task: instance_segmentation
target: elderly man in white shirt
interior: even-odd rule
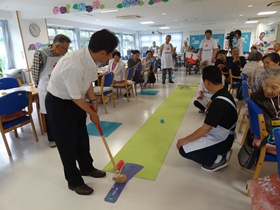
[[[106,63],[112,56],[112,54],[118,44],[118,40],[115,34],[105,29],[94,33],[90,38],[89,46],[65,56],[59,60],[52,73],[47,89],[48,91],[45,102],[49,121],[52,133],[54,136],[63,166],[65,177],[68,183],[68,188],[81,195],[88,195],[92,193],[93,189],[84,183],[82,176],[89,176],[97,178],[106,176],[106,173],[93,167],[93,160],[90,153],[89,138],[86,125],[87,114],[89,114],[90,120],[97,125],[99,124],[99,117],[97,113],[97,103],[92,82],[98,79],[97,72],[99,63]],[[86,96],[92,105],[92,110],[86,102]],[[77,160],[80,169],[75,165]]]
[[[206,61],[210,61],[211,63],[215,63],[216,54],[218,50],[217,40],[216,42],[216,40],[212,38],[212,31],[210,30],[206,30],[205,33],[205,39],[202,40],[200,44],[199,49],[198,58],[200,62]]]

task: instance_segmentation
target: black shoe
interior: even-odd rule
[[[101,178],[106,176],[106,172],[102,171],[98,169],[94,169],[92,172],[82,173],[80,174],[83,176],[90,176],[96,178]]]
[[[83,195],[88,195],[92,194],[94,190],[92,188],[85,184],[81,185],[77,187],[74,187],[68,186],[69,189],[74,191],[78,194]]]
[[[174,84],[172,83],[175,83],[171,80],[171,81],[168,82]]]
[[[127,97],[127,94],[125,92],[124,97]],[[131,96],[130,92],[128,95]]]
[[[165,82],[162,82],[162,84],[165,84]]]

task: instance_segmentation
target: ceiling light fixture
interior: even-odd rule
[[[164,27],[159,27],[159,29],[166,30],[164,29],[169,29],[171,28],[166,26]]]
[[[119,10],[104,10],[100,11],[100,13],[106,13],[117,12]]]
[[[147,21],[143,22],[139,22],[142,24],[154,24],[154,22],[152,21]]]
[[[260,21],[247,21],[244,23],[248,24],[257,23]]]
[[[256,15],[271,15],[277,13],[277,11],[268,11],[264,12],[260,12]]]
[[[166,15],[166,13],[162,13],[162,15]]]
[[[253,5],[248,5],[248,7],[253,7]]]

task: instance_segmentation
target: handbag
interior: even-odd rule
[[[261,148],[267,144],[268,140],[270,137],[270,135],[268,135],[262,140],[260,145],[261,146],[257,147],[252,144],[253,140],[251,139],[246,139],[246,140],[240,149],[238,155],[238,159],[240,166],[251,170],[254,170],[257,164],[259,157]]]

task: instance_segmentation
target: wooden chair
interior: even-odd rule
[[[233,94],[235,89],[236,91],[240,88],[241,84],[241,78],[240,76],[236,76],[232,75],[232,71],[233,70],[229,69],[229,90],[231,94]]]
[[[264,118],[262,111],[250,98],[247,98],[248,109],[250,126],[251,131],[258,137],[258,138],[263,139],[269,134],[266,130]],[[266,153],[266,148],[264,145],[261,149],[257,164],[253,174],[253,178],[251,179],[255,179],[258,178],[263,164],[266,161],[273,162],[277,162],[277,156]]]
[[[273,131],[274,140],[275,140],[276,149],[278,156],[277,154],[278,169],[278,175],[280,179],[280,127],[276,127],[278,128],[274,128]]]
[[[100,99],[101,103],[103,103],[103,106],[106,114],[108,113],[107,110],[106,103],[106,99],[108,98],[113,102],[114,108],[116,107],[114,97],[113,87],[114,81],[114,73],[112,72],[102,76],[101,83],[101,85],[99,86],[94,87],[94,93],[96,96],[96,97]]]
[[[239,102],[238,112],[238,116],[244,103],[245,102],[246,104],[246,99],[249,98],[252,92],[251,88],[247,81],[246,80],[242,80],[242,86],[243,96],[243,100]],[[247,109],[245,109],[242,118],[240,122],[238,132],[241,133],[243,125],[245,119],[248,115]]]
[[[13,88],[22,86],[22,84],[20,80],[15,78],[9,77],[2,77],[4,78],[0,78],[0,90],[4,90]]]
[[[18,139],[18,134],[16,130],[16,128],[21,127],[25,125],[30,123],[31,124],[35,140],[38,141],[38,139],[37,135],[32,116],[33,107],[32,106],[32,94],[33,93],[22,90],[23,91],[16,91],[5,95],[1,97],[0,98],[0,128],[1,134],[9,156],[12,156],[7,140],[5,134],[13,130],[14,130],[16,138],[17,137]],[[25,110],[27,107],[27,111]]]
[[[122,94],[122,92],[121,90],[124,89],[126,90],[126,94],[127,100],[129,103],[129,99],[130,95],[129,97],[130,91],[133,97],[134,97],[133,87],[134,83],[133,79],[135,71],[135,69],[135,68],[133,67],[129,68],[126,72],[125,81],[122,83],[115,83],[112,87],[117,89],[117,97],[119,94],[119,90],[120,90],[120,94]]]
[[[134,82],[134,88],[136,97],[137,95],[137,85],[139,84],[141,91],[143,90],[143,84],[142,83],[138,83]],[[136,75],[136,71],[137,72],[141,73],[142,67],[142,65],[140,65],[136,67],[135,70],[133,77],[134,76]]]

